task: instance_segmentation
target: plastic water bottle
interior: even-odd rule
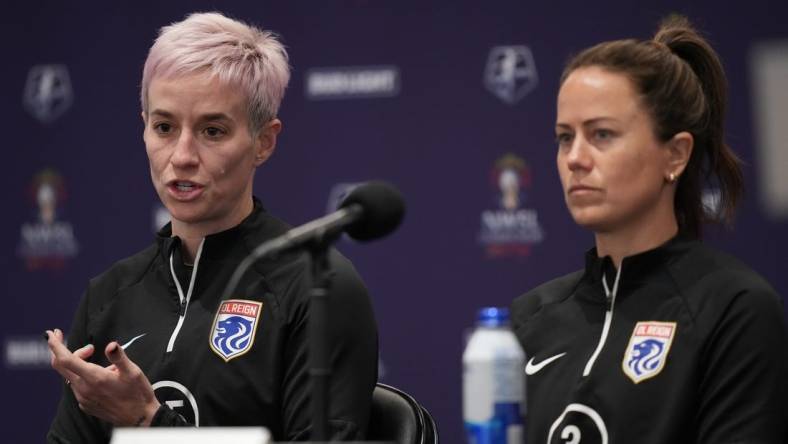
[[[463,354],[463,417],[469,444],[520,444],[524,443],[523,417],[525,413],[525,376],[524,371],[525,355],[509,325],[509,314],[506,308],[487,307],[479,311],[476,328],[472,334]]]

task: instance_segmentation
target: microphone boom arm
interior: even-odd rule
[[[312,401],[313,416],[311,441],[328,441],[329,431],[327,415],[329,407],[328,385],[331,372],[328,337],[328,301],[332,274],[330,268],[329,254],[331,244],[345,231],[354,239],[366,241],[385,236],[395,229],[400,223],[404,214],[404,203],[400,194],[397,190],[383,182],[370,182],[358,187],[347,196],[337,211],[295,228],[256,247],[247,257],[242,260],[230,278],[221,299],[226,301],[232,297],[246,271],[258,260],[274,258],[278,255],[299,250],[308,250],[311,259],[312,285],[309,308],[309,371],[312,383]]]
[[[283,235],[265,242],[256,247],[237,267],[227,284],[222,300],[230,299],[239,284],[242,277],[249,268],[256,262],[263,259],[268,259],[306,246],[310,250],[323,248],[334,241],[336,237],[340,235],[346,226],[361,218],[364,210],[359,204],[353,204],[337,211],[290,230]]]

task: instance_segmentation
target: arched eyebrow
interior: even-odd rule
[[[602,123],[619,123],[620,121],[612,117],[603,116],[603,117],[592,118],[582,122],[582,126],[586,127],[590,127]],[[556,124],[556,128],[567,129],[571,129],[571,125],[566,123],[558,122]]]

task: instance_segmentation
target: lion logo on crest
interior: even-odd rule
[[[255,333],[262,308],[262,302],[235,299],[222,302],[218,310],[211,329],[210,344],[211,349],[218,355],[223,358],[226,362],[249,351],[254,343]]]

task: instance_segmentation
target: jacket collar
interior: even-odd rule
[[[226,230],[206,236],[201,255],[201,262],[208,259],[225,257],[230,250],[238,247],[239,243],[246,244],[245,234],[253,231],[264,223],[263,219],[266,212],[262,204],[258,198],[253,197],[253,211],[240,224]],[[159,252],[166,263],[174,250],[180,247],[181,241],[179,237],[172,235],[172,228],[171,223],[168,223],[157,232],[156,237],[159,248]]]
[[[699,241],[687,235],[680,233],[665,243],[653,249],[626,257],[622,261],[622,270],[621,281],[629,283],[644,281],[663,271],[668,264],[688,250]],[[616,275],[616,268],[610,256],[599,258],[596,248],[591,248],[585,255],[585,271],[584,278],[596,284],[601,282],[603,274],[609,277]]]

